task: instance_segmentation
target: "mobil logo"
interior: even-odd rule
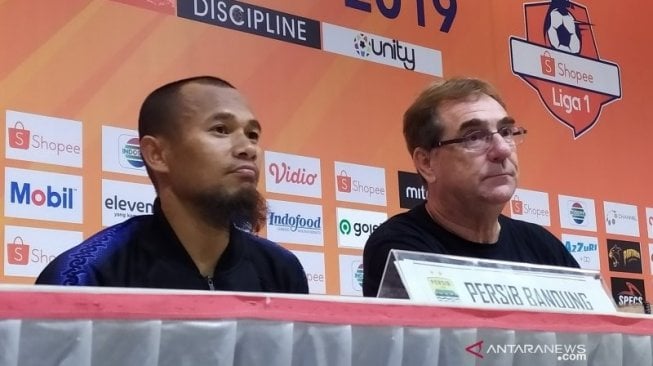
[[[36,188],[30,183],[11,181],[10,184],[10,202],[20,204],[51,207],[56,208],[72,209],[74,205],[73,196],[74,198],[74,188],[70,187],[53,188],[52,184],[42,188]]]
[[[5,168],[5,216],[23,218],[78,223],[82,223],[82,178],[78,176],[13,168]]]
[[[266,190],[270,192],[302,196],[321,198],[321,177],[320,160],[317,158],[269,151],[265,151],[265,174]]]

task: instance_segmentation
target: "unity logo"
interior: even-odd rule
[[[402,62],[405,69],[413,71],[415,70],[415,49],[407,46],[398,40],[394,39],[389,42],[378,39],[360,32],[354,39],[354,49],[357,54],[362,57],[367,57],[371,54],[385,58],[389,58],[393,60]]]

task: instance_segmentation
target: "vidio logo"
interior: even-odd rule
[[[370,234],[380,226],[377,224],[371,224],[356,222],[352,225],[350,221],[346,219],[342,219],[339,223],[339,229],[342,234],[347,235],[351,234],[353,228],[353,235],[359,237],[364,234]]]

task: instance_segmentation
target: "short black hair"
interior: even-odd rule
[[[179,92],[182,87],[188,84],[195,83],[235,89],[233,85],[223,79],[212,76],[196,76],[175,81],[164,85],[151,92],[145,99],[140,109],[138,121],[138,127],[139,139],[147,135],[154,136],[171,136],[175,135],[175,123],[179,110]]]
[[[179,96],[179,92],[183,86],[194,83],[236,89],[232,84],[223,79],[212,76],[197,76],[171,82],[160,87],[149,94],[145,99],[140,109],[138,121],[138,126],[139,140],[146,136],[162,136],[169,137],[177,135],[177,120],[180,109]],[[155,188],[158,194],[158,186],[155,178],[150,168],[144,160],[147,173]]]

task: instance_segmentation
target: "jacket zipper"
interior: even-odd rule
[[[215,291],[215,289],[213,279],[211,276],[207,276],[207,281],[209,288],[209,290],[214,291]]]

